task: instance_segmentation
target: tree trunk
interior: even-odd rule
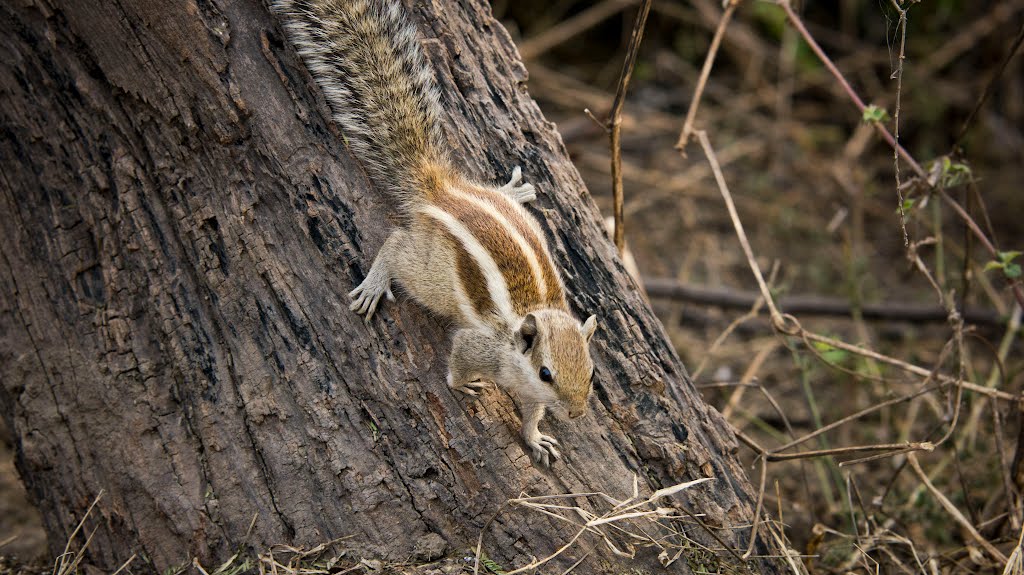
[[[601,318],[594,349],[598,377],[590,415],[570,422],[549,418],[545,424],[561,441],[565,458],[548,470],[534,468],[518,437],[519,415],[504,393],[492,390],[477,402],[449,391],[444,380],[449,338],[443,325],[410,301],[387,303],[369,325],[348,309],[347,293],[361,280],[392,225],[390,206],[346,149],[317,89],[265,4],[248,0],[216,2],[17,0],[0,4],[0,151],[3,168],[0,201],[0,407],[18,441],[17,465],[44,517],[52,549],[57,553],[98,492],[106,492],[85,527],[96,528],[87,561],[111,570],[135,552],[156,572],[191,560],[221,561],[243,542],[258,550],[277,543],[309,545],[344,536],[353,554],[395,560],[466,551],[486,526],[483,550],[507,569],[553,553],[577,528],[531,510],[510,505],[486,525],[506,500],[526,494],[601,492],[624,499],[639,475],[642,493],[701,476],[715,479],[673,497],[672,504],[702,515],[710,530],[689,521],[679,527],[689,538],[719,548],[710,531],[734,548],[746,548],[753,492],[735,457],[736,441],[719,414],[702,402],[658,323],[619,263],[587,193],[559,138],[526,92],[527,74],[512,42],[483,1],[433,0],[410,7],[443,93],[453,154],[473,178],[500,183],[519,164],[541,193],[535,207],[552,244],[576,311]],[[659,567],[651,552],[620,560],[595,536],[586,535],[554,562],[563,570],[590,550],[584,573],[620,572],[628,566]],[[753,570],[775,573],[778,562],[761,559]],[[601,500],[578,498],[579,505],[601,510]],[[685,560],[670,569],[687,572]]]

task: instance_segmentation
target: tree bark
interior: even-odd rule
[[[720,415],[701,401],[659,324],[618,261],[593,205],[552,124],[546,121],[526,91],[527,74],[512,42],[483,1],[431,0],[410,7],[445,98],[446,126],[456,158],[478,180],[502,182],[518,164],[541,194],[533,208],[544,225],[578,314],[598,313],[601,326],[593,347],[598,374],[592,413],[578,420],[543,423],[563,442],[565,458],[546,471],[532,465],[517,434],[520,419],[508,397],[496,390],[473,402],[450,391],[443,380],[450,342],[444,326],[410,301],[387,303],[369,325],[347,309],[347,293],[361,280],[392,225],[388,203],[347,151],[319,92],[265,4],[248,0],[212,2],[17,0],[0,5],[0,152],[2,156],[0,269],[0,407],[17,441],[17,465],[45,521],[52,549],[57,553],[99,491],[106,492],[86,527],[96,528],[87,561],[110,570],[136,552],[154,572],[199,558],[208,563],[225,559],[243,542],[258,550],[277,543],[308,545],[347,535],[354,554],[393,560],[466,551],[505,501],[516,496],[600,491],[623,499],[639,475],[643,492],[702,476],[715,479],[676,496],[672,503],[698,514],[724,543],[745,550],[752,513],[752,489],[735,457],[736,441]],[[553,553],[576,529],[537,512],[509,506],[485,529],[484,552],[507,568]],[[554,563],[564,568],[590,551],[583,573],[614,573],[631,566],[658,567],[653,554],[617,560],[596,537],[585,536]],[[690,522],[679,528],[697,542],[720,548],[707,530]],[[755,571],[776,572],[777,560],[751,562]],[[670,569],[688,572],[683,560]]]

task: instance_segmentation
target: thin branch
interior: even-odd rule
[[[773,453],[781,452],[801,444],[820,435],[838,427],[881,409],[910,400],[937,389],[938,385],[932,385],[923,388],[910,394],[895,398],[876,404],[850,415],[817,429],[814,431],[772,450]]]
[[[871,350],[804,330],[792,316],[787,316],[787,321],[792,322],[797,326],[798,332],[809,340],[827,344],[832,347],[876,360],[899,368],[910,373],[925,377],[934,376],[936,380],[944,384],[960,384],[966,390],[1011,402],[1017,402],[1022,399],[1018,395],[996,390],[968,381],[959,381],[955,378],[942,374],[933,374],[930,370],[875,352]]]
[[[784,322],[782,316],[777,308],[758,265],[754,258],[753,253],[734,204],[716,155],[704,130],[697,130],[695,132],[711,167],[720,191],[725,202],[739,240],[751,269],[755,276],[762,294],[769,309],[773,324],[780,327]]]
[[[834,77],[862,115],[867,107],[839,70],[811,35],[799,17],[793,9],[789,0],[779,0],[780,6],[784,9],[790,21],[798,31],[818,58]],[[886,142],[898,152],[920,178],[927,179],[927,173],[921,166],[903,147],[898,144],[893,136],[881,122],[872,122],[873,125]]]
[[[785,11],[790,21],[798,31],[818,58],[834,77],[863,116],[866,106],[839,70],[811,35],[800,18],[793,9],[789,0],[779,0],[779,4]],[[895,138],[881,122],[872,122],[873,126],[899,157],[903,158],[922,181],[930,182],[927,172],[903,147],[899,145]],[[969,214],[942,190],[938,188],[939,193],[943,195],[943,199],[953,207],[957,214],[968,226],[971,231],[983,244],[993,257],[997,255],[992,243]],[[1024,306],[1024,290],[1021,286],[1021,280],[1013,280],[1011,284],[1015,297],[1020,305]],[[935,187],[933,183],[929,186]]]
[[[900,218],[900,223],[905,247],[910,247],[910,242],[906,224],[906,216],[902,191],[902,184],[900,179],[899,148],[899,123],[901,107],[902,84],[905,56],[906,31],[907,23],[907,9],[900,8],[896,0],[892,0],[893,7],[899,14],[899,21],[898,26],[901,36],[897,69],[893,75],[897,81],[894,117],[894,141],[896,145],[893,152],[895,180],[898,199],[898,207]]]
[[[741,556],[743,560],[749,559],[753,552],[755,547],[763,506],[767,475],[767,465],[768,461],[766,453],[762,452],[760,466],[760,476],[758,494],[748,547],[744,554]]]
[[[605,0],[556,25],[533,37],[523,40],[519,46],[519,53],[524,61],[533,59],[554,47],[593,27],[637,2],[637,0]]]
[[[1007,557],[979,533],[971,523],[955,505],[940,491],[934,486],[928,476],[922,469],[914,453],[908,454],[908,460],[913,470],[926,488],[954,520],[987,552],[1001,564],[1007,563]]]
[[[715,154],[704,131],[695,131],[711,166],[731,219],[749,265],[770,310],[773,327],[783,334],[800,337],[821,343],[898,367],[911,373],[929,378],[934,377],[942,383],[961,386],[965,389],[990,396],[996,396],[1009,401],[1018,401],[1018,396],[995,390],[965,380],[935,373],[915,365],[854,345],[805,330],[794,316],[780,313],[769,291],[745,233]]]
[[[757,303],[762,296],[754,292],[689,285],[668,278],[643,278],[644,287],[650,297],[730,309],[741,309],[748,310]],[[856,309],[864,319],[918,322],[948,322],[948,311],[940,307],[905,302],[862,304]],[[855,306],[846,299],[807,295],[792,295],[779,297],[776,302],[780,309],[792,314],[848,317],[854,314]],[[964,320],[970,324],[1000,326],[1006,324],[1006,319],[995,310],[972,309],[964,311]]]
[[[622,165],[620,140],[621,134],[621,116],[630,81],[636,61],[645,26],[653,0],[644,0],[639,9],[632,32],[627,53],[620,76],[608,123],[610,134],[612,182],[614,209],[614,242],[621,257],[624,253],[625,245],[623,207],[624,203],[624,195],[622,177]]]
[[[719,48],[726,29],[738,5],[741,0],[728,0],[728,4],[725,9],[718,24],[702,68],[681,133],[675,147],[685,156],[685,148],[693,131],[693,126],[698,108]]]
[[[934,450],[934,445],[930,442],[905,442],[901,443],[869,445],[844,447],[809,451],[789,454],[775,453],[769,453],[765,456],[768,461],[779,461],[837,455],[852,453],[879,451],[925,451],[929,452]]]

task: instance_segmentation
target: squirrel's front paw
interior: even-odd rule
[[[560,454],[556,447],[558,444],[557,440],[550,436],[542,434],[538,432],[531,437],[524,437],[525,441],[532,451],[533,460],[544,467],[549,467],[551,462],[560,458]]]
[[[491,386],[491,383],[481,380],[455,382],[451,373],[447,374],[447,382],[450,388],[472,396],[478,396],[478,390],[486,389]]]
[[[358,314],[365,314],[365,319],[368,323],[376,309],[381,297],[385,297],[389,300],[394,301],[394,297],[390,289],[390,280],[387,278],[376,277],[372,269],[371,272],[362,283],[348,294],[353,301],[350,305],[350,309]]]
[[[509,181],[503,186],[499,190],[518,203],[523,204],[536,200],[536,192],[534,186],[528,183],[523,183],[522,185],[518,185],[522,178],[522,172],[521,167],[514,167],[513,173]]]

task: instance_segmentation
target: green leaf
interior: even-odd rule
[[[889,114],[885,108],[881,108],[873,104],[867,106],[864,110],[862,116],[862,120],[867,123],[878,122],[886,122],[889,118]]]
[[[987,262],[983,271],[989,271],[995,269],[1001,269],[1004,275],[1010,279],[1019,279],[1022,275],[1022,265],[1012,262],[1023,253],[1019,251],[1011,250],[1009,251],[1000,251],[996,253],[998,261],[994,260]]]
[[[1003,263],[1008,263],[1012,261],[1023,253],[1019,251],[1001,251],[997,253],[999,260]]]
[[[967,164],[961,163],[954,163],[947,155],[942,158],[941,186],[946,187],[953,187],[964,183],[970,181],[972,174],[971,168]]]
[[[506,572],[501,565],[492,560],[485,557],[481,558],[481,562],[487,570],[496,575],[502,575]]]
[[[839,349],[825,342],[812,342],[815,349],[820,355],[825,362],[832,364],[838,364],[844,361],[849,355],[847,351]]]
[[[824,342],[816,341],[811,343],[817,352],[821,353],[825,353],[836,349],[831,345]]]
[[[900,211],[904,212],[908,212],[912,209],[916,202],[916,199],[911,198],[907,198],[903,200],[901,206]]]
[[[841,364],[849,355],[847,351],[843,350],[836,349],[831,351],[823,353],[822,358],[827,362],[831,364]]]

